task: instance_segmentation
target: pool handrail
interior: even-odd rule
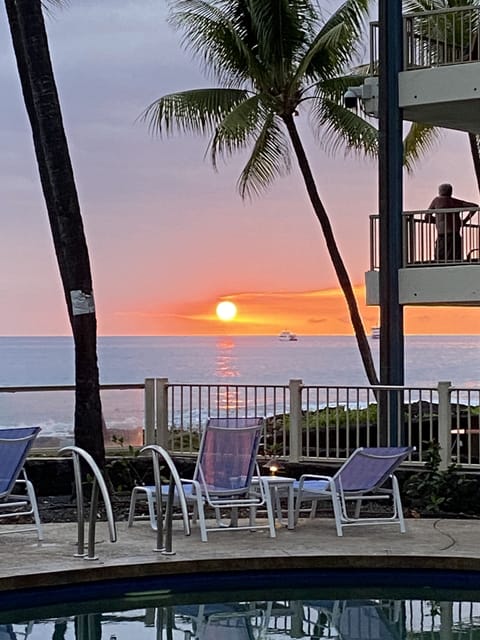
[[[76,446],[66,446],[59,450],[59,455],[70,451],[73,460],[76,494],[78,528],[77,551],[74,557],[82,557],[86,560],[97,560],[99,556],[95,556],[95,532],[97,515],[98,497],[98,492],[100,488],[104,502],[110,536],[110,541],[113,543],[117,541],[116,527],[110,498],[108,490],[99,468],[92,456],[87,452],[81,448]],[[87,553],[85,555],[84,532],[84,523],[83,494],[80,458],[82,458],[88,465],[94,477],[90,505],[90,510]]]

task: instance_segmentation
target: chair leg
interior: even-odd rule
[[[398,518],[401,533],[405,533],[406,531],[402,504],[400,494],[398,482],[396,476],[392,476],[393,500],[393,506]]]
[[[355,502],[354,518],[357,519],[360,517],[360,513],[362,501],[361,499],[357,500]]]
[[[145,493],[146,492],[148,508],[149,514],[150,524],[153,531],[157,531],[156,511],[155,504],[156,498],[153,491],[146,487]]]
[[[337,536],[341,537],[343,536],[342,521],[342,511],[338,494],[332,492],[331,496],[332,500],[332,504],[334,513],[335,521],[336,526]]]
[[[269,530],[271,539],[276,537],[275,523],[275,516],[273,508],[271,495],[270,488],[268,484],[268,480],[259,479],[262,484],[263,490],[269,525]]]
[[[296,526],[297,525],[299,518],[301,504],[302,500],[300,491],[297,491],[297,494],[295,498],[294,518],[294,522]]]
[[[138,495],[138,491],[137,487],[134,487],[131,494],[130,504],[128,517],[127,526],[129,528],[133,526],[134,520],[134,516],[135,512],[136,502]]]
[[[37,501],[35,492],[32,483],[28,480],[26,480],[26,486],[27,494],[29,498],[32,508],[35,525],[37,530],[38,540],[41,541],[43,540],[43,532],[40,518],[39,514]]]
[[[208,540],[206,524],[204,505],[203,499],[200,493],[196,493],[196,509],[198,517],[202,542],[207,542]]]

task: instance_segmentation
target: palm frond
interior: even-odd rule
[[[240,89],[226,88],[213,88],[211,89],[198,89],[166,95],[151,104],[143,113],[140,118],[147,123],[151,132],[160,134],[171,135],[175,132],[202,134],[212,134],[220,123],[231,110],[248,97],[248,93]]]
[[[263,126],[264,120],[264,110],[262,108],[260,95],[255,95],[237,104],[222,120],[218,125],[216,129],[210,145],[211,158],[214,168],[217,168],[217,162],[218,156],[228,157],[237,151],[246,148],[252,141]]]
[[[70,4],[70,0],[41,0],[41,5],[46,15],[53,15],[53,8],[57,7],[62,8],[66,7]]]
[[[245,35],[235,22],[234,3],[221,3],[220,7],[210,0],[168,0],[170,8],[169,23],[176,29],[183,33],[182,44],[185,49],[193,51],[196,56],[200,53],[205,70],[209,73],[222,85],[239,87],[247,83],[251,84],[251,78],[258,78],[260,82],[265,71],[256,58],[254,47],[246,40]]]
[[[346,0],[332,15],[325,23],[318,34],[318,40],[328,48],[332,48],[335,53],[337,64],[345,64],[351,61],[359,51],[360,46],[365,28],[365,21],[368,15],[371,3],[370,0]]]
[[[314,133],[321,146],[327,153],[335,154],[343,147],[347,156],[350,152],[357,155],[363,154],[371,158],[378,157],[378,131],[375,126],[360,115],[344,107],[335,101],[324,97],[316,103],[311,112],[311,119]]]
[[[310,0],[249,0],[248,3],[252,26],[254,30],[259,47],[260,57],[267,63],[277,65],[279,61],[291,61],[295,59],[297,51],[303,48],[305,41],[309,41],[314,37],[316,24],[318,18]]]
[[[291,150],[289,141],[284,131],[282,122],[276,115],[270,112],[266,112],[263,126],[255,142],[251,155],[240,176],[237,185],[241,197],[252,199],[262,194],[273,182],[276,178],[289,174],[291,167]]]
[[[298,83],[303,76],[309,79],[335,77],[342,73],[346,65],[350,64],[359,50],[365,19],[368,14],[369,0],[346,0],[323,25],[319,30],[316,36],[311,42],[297,68],[294,81]]]
[[[414,168],[422,157],[427,155],[438,145],[443,133],[441,129],[428,125],[420,123],[413,123],[404,139],[404,166],[409,173],[413,172]]]

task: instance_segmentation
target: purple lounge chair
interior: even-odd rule
[[[0,519],[16,518],[20,516],[33,516],[34,526],[23,526],[13,530],[0,531],[0,533],[9,533],[36,530],[39,540],[43,539],[42,530],[35,492],[32,484],[27,478],[24,466],[29,451],[40,430],[40,427],[2,427],[0,431]],[[24,491],[18,492],[23,484]]]
[[[338,537],[343,535],[343,527],[358,525],[398,524],[401,532],[405,533],[405,526],[398,482],[394,472],[413,450],[411,447],[380,447],[376,448],[357,448],[333,476],[325,476],[308,474],[302,475],[295,487],[296,496],[295,519],[298,520],[302,502],[309,501],[313,503],[311,513],[313,518],[318,500],[326,499],[332,502]],[[392,513],[371,517],[361,517],[361,508],[364,501],[392,499]],[[354,513],[350,513],[346,506],[349,501],[355,501]]]
[[[273,509],[267,479],[260,478],[252,489],[252,478],[260,476],[257,460],[257,454],[264,426],[264,418],[228,418],[209,418],[203,431],[193,479],[181,479],[185,500],[194,507],[194,519],[198,518],[202,541],[207,543],[207,531],[268,529],[271,538],[276,537]],[[156,529],[155,504],[155,486],[134,487],[132,494],[128,525],[132,527],[136,501],[140,494],[145,494],[148,501],[151,526]],[[263,506],[267,509],[267,523],[256,523],[255,518],[256,509]],[[249,522],[242,525],[238,523],[238,509],[249,511]],[[214,512],[215,526],[207,525],[205,511],[209,506]],[[228,511],[231,518],[228,523],[222,522],[221,514]],[[162,497],[165,501],[168,490],[168,485],[162,485]],[[179,500],[177,487],[176,503],[180,504],[183,500]]]

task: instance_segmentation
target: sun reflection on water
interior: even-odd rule
[[[234,378],[239,377],[240,374],[236,365],[238,358],[235,350],[236,346],[234,339],[222,337],[217,341],[216,346],[217,351],[216,358],[216,367],[215,376],[218,378]]]

